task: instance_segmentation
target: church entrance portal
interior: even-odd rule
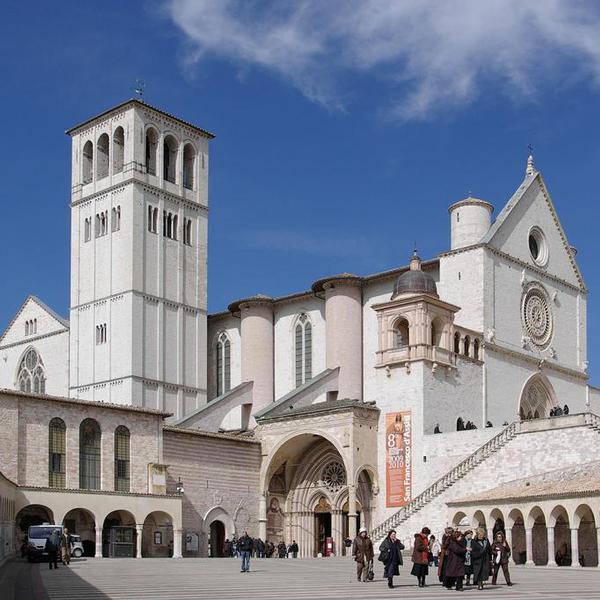
[[[210,557],[223,557],[224,555],[223,551],[225,538],[225,526],[220,520],[214,520],[210,526]]]
[[[315,508],[315,555],[328,556],[327,545],[328,538],[332,539],[332,522],[331,507],[325,498],[323,496]]]

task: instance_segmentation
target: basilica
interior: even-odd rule
[[[71,285],[69,317],[63,318],[34,295],[27,298],[0,338],[0,433],[6,442],[0,450],[1,534],[14,548],[30,523],[66,523],[81,536],[94,556],[220,556],[224,541],[247,531],[260,539],[297,541],[303,557],[344,553],[344,540],[365,525],[377,541],[393,526],[409,546],[414,532],[427,524],[436,535],[447,526],[502,527],[513,547],[513,560],[531,564],[553,564],[557,545],[567,545],[573,566],[597,566],[600,541],[600,468],[588,451],[600,442],[600,390],[588,384],[586,312],[588,292],[576,258],[542,177],[530,155],[523,178],[502,208],[474,196],[455,201],[448,210],[449,250],[425,261],[416,252],[395,269],[364,275],[342,273],[325,276],[279,298],[261,294],[233,300],[223,312],[207,313],[207,250],[209,146],[214,134],[134,98],[67,130],[71,140]]]

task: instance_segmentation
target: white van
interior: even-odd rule
[[[59,525],[51,525],[46,523],[42,525],[34,525],[29,527],[28,534],[27,558],[30,563],[36,560],[47,559],[48,554],[45,550],[46,541],[56,529],[62,536],[63,526]],[[80,558],[83,554],[83,547],[80,536],[76,534],[70,534],[71,540],[71,555],[76,558]]]

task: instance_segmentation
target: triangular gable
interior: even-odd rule
[[[35,296],[29,295],[9,324],[0,338],[0,346],[17,343],[52,333],[69,330],[69,322],[58,314]],[[25,336],[25,322],[30,319],[37,319],[37,331],[33,335]]]
[[[528,244],[530,228],[536,224],[544,233],[549,250],[548,261],[544,269],[548,273],[582,289],[586,289],[582,274],[577,264],[556,210],[540,173],[535,171],[532,175],[528,175],[504,207],[484,238],[482,242],[526,263],[537,266],[530,254]]]

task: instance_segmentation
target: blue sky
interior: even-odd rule
[[[295,2],[185,0],[170,2],[7,2],[0,27],[0,93],[4,140],[0,147],[3,180],[2,289],[0,296],[0,328],[7,324],[27,294],[34,293],[60,313],[69,314],[69,141],[63,130],[131,96],[136,78],[145,80],[147,101],[216,133],[211,150],[210,199],[209,310],[222,310],[231,300],[256,293],[276,295],[304,289],[321,276],[343,271],[365,274],[405,264],[415,241],[424,259],[449,248],[448,205],[471,192],[501,208],[521,181],[530,142],[571,243],[579,249],[578,259],[590,291],[588,341],[593,383],[600,384],[600,275],[596,266],[600,204],[596,188],[600,156],[600,9],[596,3],[550,1],[539,3],[457,0],[453,3],[364,1]]]

